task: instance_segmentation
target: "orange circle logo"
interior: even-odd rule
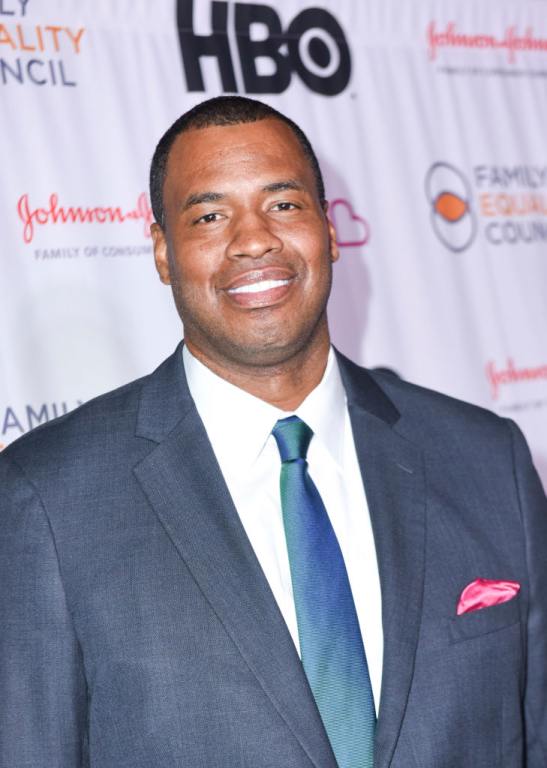
[[[461,172],[453,166],[443,161],[432,165],[426,176],[425,184],[426,194],[431,206],[431,221],[434,232],[438,238],[446,247],[454,252],[460,252],[468,248],[475,238],[477,227],[476,215],[473,210],[471,201],[472,197],[470,185]]]

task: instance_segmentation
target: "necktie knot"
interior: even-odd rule
[[[272,431],[272,433],[277,443],[278,449],[283,463],[299,459],[306,460],[307,452],[313,433],[310,427],[297,416],[291,416],[284,419],[278,420]]]

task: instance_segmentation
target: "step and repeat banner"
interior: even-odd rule
[[[547,4],[541,0],[421,0],[407,5],[396,0],[264,0],[260,2],[201,0],[0,0],[0,114],[1,316],[0,443],[6,445],[30,429],[115,386],[152,370],[173,348],[182,334],[169,292],[155,276],[149,227],[152,219],[147,190],[148,165],[157,140],[175,117],[202,99],[225,92],[259,97],[294,118],[310,136],[321,162],[342,257],[335,267],[335,284],[329,309],[333,340],[346,354],[365,365],[389,367],[406,379],[473,402],[515,419],[528,437],[540,473],[547,484]]]

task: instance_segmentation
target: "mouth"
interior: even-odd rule
[[[278,268],[250,272],[240,276],[224,289],[232,301],[241,306],[251,308],[271,306],[282,300],[290,290],[296,276]]]

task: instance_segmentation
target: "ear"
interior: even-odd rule
[[[325,212],[326,217],[329,235],[330,250],[330,254],[331,262],[336,262],[339,258],[340,255],[337,243],[337,237],[335,227],[333,222],[329,216],[327,210]]]
[[[162,283],[170,286],[171,282],[169,264],[167,249],[167,244],[164,232],[160,225],[155,222],[151,225],[151,234],[153,242],[153,246],[155,263],[158,274]]]

